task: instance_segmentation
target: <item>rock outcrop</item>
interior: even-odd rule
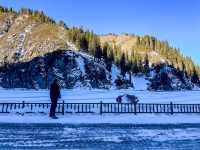
[[[34,88],[32,89],[42,88],[40,89],[48,88],[54,79],[57,78],[60,82],[61,88],[71,88],[83,86],[93,88],[106,88],[110,84],[108,72],[103,65],[99,64],[92,60],[76,52],[69,50],[58,50],[51,53],[48,53],[43,56],[34,58],[34,59],[28,62],[18,63],[12,64],[8,64],[0,68],[0,75],[1,79],[0,86],[7,88]]]

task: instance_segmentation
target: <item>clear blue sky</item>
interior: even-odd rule
[[[91,29],[97,33],[102,34],[112,32],[117,33],[121,33],[125,32],[138,34],[143,35],[147,34],[155,36],[162,40],[168,40],[171,45],[180,48],[183,54],[188,56],[192,56],[193,60],[200,65],[200,0],[0,0],[0,5],[11,7],[18,10],[22,7],[26,7],[34,9],[42,10],[48,15],[52,17],[57,21],[60,20],[64,20],[67,25],[82,26]]]

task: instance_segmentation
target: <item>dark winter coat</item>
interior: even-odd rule
[[[53,82],[51,85],[50,90],[50,97],[53,103],[53,101],[56,101],[57,103],[57,99],[61,97],[60,92],[60,87],[57,82]]]

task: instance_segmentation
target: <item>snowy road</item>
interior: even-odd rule
[[[84,89],[76,89],[72,90],[62,90],[61,94],[62,96],[61,100],[60,101],[64,100],[66,102],[100,102],[101,100],[104,102],[115,102],[115,100],[118,95],[125,94],[133,94],[139,97],[141,103],[170,103],[170,101],[174,102],[175,103],[200,103],[200,91],[186,91],[162,92],[140,91],[135,91],[131,89],[125,90],[100,90],[96,89],[90,90]],[[23,90],[19,89],[11,90],[0,89],[0,102],[20,102],[24,101],[29,102],[50,102],[49,97],[49,91],[47,90]]]
[[[199,149],[200,145],[200,124],[192,125],[194,124],[170,125],[132,125],[128,124],[124,125],[101,124],[97,125],[72,125],[50,124],[0,124],[0,149],[55,149],[75,149],[100,150],[104,149],[109,150],[117,150],[115,149],[126,150],[138,149],[149,150],[187,150],[191,149],[195,150]]]

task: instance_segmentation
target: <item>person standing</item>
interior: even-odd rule
[[[50,112],[49,116],[54,119],[58,119],[57,118],[55,115],[55,113],[57,105],[58,98],[61,98],[60,89],[60,85],[59,87],[58,81],[56,78],[51,85],[50,88],[50,93],[51,105]]]

